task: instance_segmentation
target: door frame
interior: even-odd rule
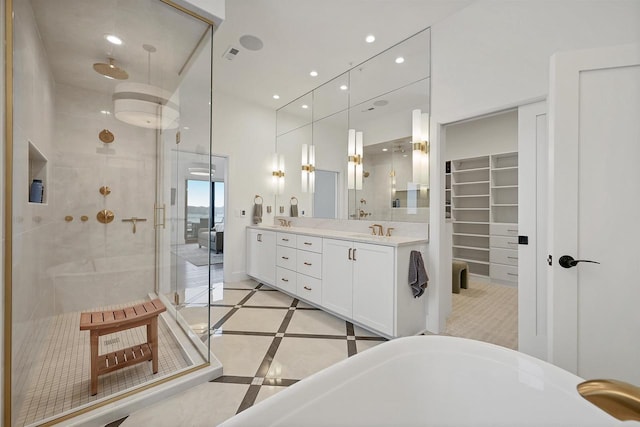
[[[452,124],[494,115],[510,110],[518,109],[545,101],[546,96],[540,96],[505,105],[487,110],[479,111],[473,114],[441,121],[436,118],[432,121],[432,132],[434,136],[431,148],[432,153],[430,167],[432,171],[430,175],[431,187],[437,190],[431,192],[430,205],[439,207],[431,211],[431,218],[434,223],[429,225],[436,238],[429,245],[429,258],[435,259],[434,269],[438,288],[435,297],[437,303],[429,306],[429,313],[427,319],[427,328],[430,332],[441,333],[445,331],[447,318],[452,312],[451,272],[452,260],[452,222],[446,219],[444,210],[445,202],[445,169],[446,127]],[[547,220],[546,216],[541,217],[537,215],[536,222]],[[519,308],[518,322],[520,323],[520,306]],[[519,200],[523,197],[519,189]],[[530,303],[535,305],[535,300]],[[529,309],[535,310],[535,307]]]

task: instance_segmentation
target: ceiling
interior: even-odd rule
[[[226,18],[214,35],[214,89],[271,108],[279,108],[358,64],[469,5],[473,0],[227,0],[226,5]],[[241,46],[239,38],[244,35],[252,35],[261,39],[264,45],[262,49],[257,51],[248,50]],[[240,51],[232,61],[222,57],[230,46]],[[376,37],[375,43],[367,43],[364,38],[371,33]],[[308,74],[314,69],[319,75],[313,78]],[[273,94],[278,94],[281,99],[273,100]]]

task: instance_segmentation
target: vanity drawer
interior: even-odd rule
[[[297,248],[302,250],[315,252],[320,253],[322,252],[322,237],[316,237],[301,235],[297,235]]]
[[[518,224],[490,224],[490,235],[507,236],[518,236]]]
[[[282,246],[276,246],[276,262],[277,266],[286,268],[292,270],[296,270],[296,260],[297,250],[293,248]]]
[[[276,241],[277,245],[290,247],[295,249],[296,245],[296,241],[297,235],[291,233],[277,232],[277,237]]]
[[[518,278],[518,268],[514,266],[511,266],[499,264],[490,264],[490,276],[492,279],[505,280],[503,281],[517,282]]]
[[[490,248],[494,248],[517,249],[518,245],[516,236],[512,237],[502,236],[490,236]]]
[[[498,248],[492,248],[490,251],[490,262],[495,263],[511,265],[516,266],[518,265],[518,250],[513,250]]]
[[[297,289],[296,282],[297,284],[297,272],[289,270],[282,267],[278,267],[276,274],[276,282],[275,286],[290,293],[295,294]]]
[[[316,278],[310,277],[303,274],[297,273],[297,290],[296,295],[301,298],[313,303],[317,304],[321,304],[321,293],[322,281]]]
[[[296,258],[297,258],[297,271],[300,273],[320,279],[321,278],[322,264],[322,254],[308,251],[298,250]]]

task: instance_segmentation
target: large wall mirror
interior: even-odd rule
[[[276,190],[276,203],[279,215],[362,220],[379,220],[421,222],[429,222],[428,139],[430,95],[430,30],[426,29],[335,78],[278,110],[276,148],[280,163],[287,168],[283,185]]]

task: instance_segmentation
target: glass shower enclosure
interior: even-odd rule
[[[11,183],[12,199],[7,211],[11,217],[11,281],[6,284],[10,302],[10,360],[5,365],[5,379],[10,385],[10,425],[46,424],[152,384],[209,365],[209,290],[188,301],[184,293],[193,277],[184,272],[189,261],[179,250],[184,241],[184,213],[177,208],[185,196],[185,182],[194,161],[209,172],[211,145],[212,23],[162,0],[7,0],[8,12],[13,14],[8,55],[12,55],[13,69],[7,77],[12,88],[13,116],[12,158],[7,158],[7,183]],[[83,313],[115,326],[97,340],[100,367],[95,395],[91,390],[93,340],[88,330],[80,330]],[[160,303],[156,331],[118,318],[144,307],[156,299]],[[157,350],[141,363],[133,363],[137,350],[146,356],[143,343],[152,341],[149,335],[156,335]],[[205,247],[199,257],[206,276],[210,251]]]

